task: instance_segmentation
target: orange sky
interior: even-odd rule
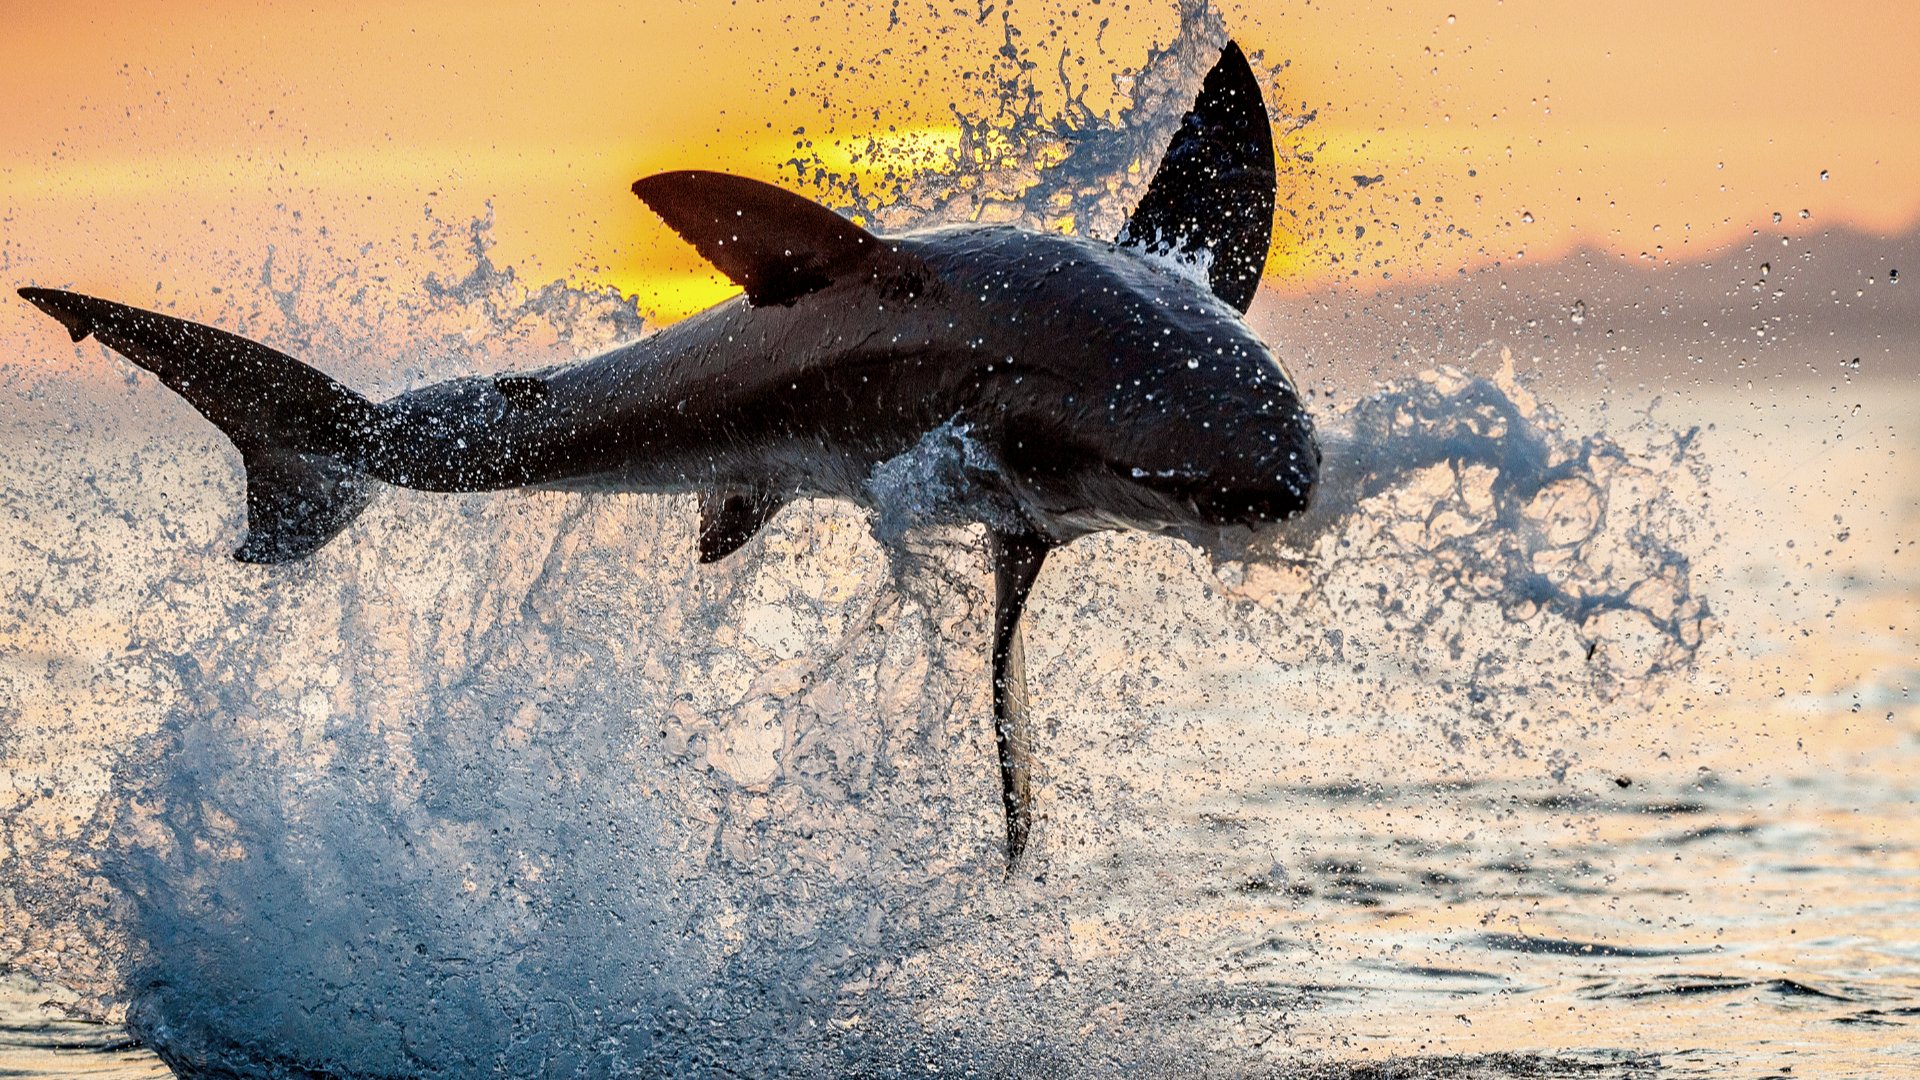
[[[648,308],[672,317],[717,298],[726,289],[627,192],[633,178],[661,168],[704,165],[773,178],[804,126],[816,141],[893,130],[941,140],[954,102],[978,101],[978,73],[1001,41],[1000,15],[957,17],[958,0],[881,3],[514,3],[339,0],[325,5],[122,0],[113,4],[9,5],[0,78],[0,274],[11,282],[68,285],[132,301],[192,294],[275,243],[386,244],[421,228],[425,207],[454,222],[494,209],[497,259],[536,279],[566,276],[635,290]],[[1320,3],[1225,4],[1224,19],[1245,46],[1291,64],[1281,79],[1284,100],[1319,110],[1296,144],[1314,157],[1294,171],[1282,199],[1302,214],[1271,270],[1278,284],[1309,289],[1336,278],[1435,277],[1496,260],[1549,258],[1579,243],[1670,258],[1702,254],[1784,214],[1788,230],[1844,223],[1892,233],[1920,222],[1920,6],[1910,3],[1462,2]],[[1066,0],[1014,5],[1014,20],[1048,68],[1065,46],[1095,108],[1112,108],[1111,79],[1177,27],[1171,3]],[[1361,191],[1353,175],[1384,177]]]

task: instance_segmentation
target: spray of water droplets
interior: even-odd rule
[[[1508,376],[1435,370],[1323,418],[1329,465],[1315,511],[1279,534],[1204,553],[1165,538],[1094,536],[1056,557],[1036,597],[1028,661],[1041,718],[1043,819],[1026,870],[1003,877],[985,659],[989,598],[977,531],[948,523],[941,494],[978,466],[957,430],[877,478],[911,514],[874,523],[844,505],[806,504],[785,511],[743,557],[697,567],[690,501],[630,496],[384,494],[343,538],[299,565],[255,568],[225,558],[242,530],[238,461],[224,442],[145,379],[88,391],[9,364],[5,391],[19,403],[0,480],[6,577],[0,629],[20,650],[1,668],[0,957],[76,989],[189,1074],[358,1077],[692,1075],[917,1075],[932,1070],[1111,1073],[1196,1067],[1206,1039],[1181,1028],[1182,943],[1130,930],[1095,886],[1106,846],[1171,844],[1151,824],[1180,800],[1154,747],[1195,703],[1182,689],[1226,661],[1263,683],[1269,723],[1345,709],[1388,718],[1455,772],[1485,766],[1475,749],[1566,770],[1542,729],[1640,692],[1691,657],[1706,617],[1684,556],[1702,476],[1688,431],[1577,437]],[[526,284],[487,257],[486,225],[430,224],[408,254],[422,288],[406,301],[376,283],[374,262],[292,227],[205,319],[265,339],[379,393],[444,375],[555,362],[639,334],[634,304],[609,291]],[[1135,163],[1152,159],[1223,37],[1216,14],[1193,6],[1178,37],[1140,71],[1134,110],[1116,120],[1033,112],[1012,76],[1006,114],[962,118],[964,153],[885,198],[849,187],[846,198],[883,224],[1074,217],[1093,234],[1117,231]],[[1255,777],[1268,765],[1245,756],[1220,764]]]

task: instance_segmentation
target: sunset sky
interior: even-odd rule
[[[704,166],[775,179],[802,138],[830,157],[832,140],[951,141],[953,109],[980,106],[982,72],[1005,39],[1001,10],[987,0],[881,3],[651,3],[343,2],[323,4],[121,2],[9,6],[0,80],[0,277],[175,305],[276,244],[385,245],[422,228],[427,212],[458,222],[493,210],[497,260],[532,278],[616,284],[661,317],[684,315],[729,290],[628,193],[632,179],[662,168]],[[1312,157],[1293,166],[1282,198],[1297,213],[1270,270],[1272,288],[1315,289],[1330,281],[1433,278],[1505,259],[1547,260],[1580,244],[1649,260],[1697,258],[1782,216],[1784,232],[1845,224],[1891,234],[1920,221],[1920,4],[1430,1],[1322,3],[1223,4],[1223,20],[1245,47],[1276,66],[1281,103],[1317,112],[1288,148]],[[1011,18],[1051,94],[1060,55],[1096,112],[1120,107],[1115,81],[1179,26],[1171,2],[1014,3]],[[21,305],[4,304],[0,332],[22,326]]]

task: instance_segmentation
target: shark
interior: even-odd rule
[[[730,300],[598,356],[544,369],[450,379],[375,402],[298,359],[224,330],[69,291],[28,286],[19,295],[64,325],[76,344],[90,336],[156,377],[226,434],[245,465],[247,532],[234,558],[267,565],[303,559],[346,529],[383,484],[444,493],[526,488],[697,495],[699,561],[732,557],[786,504],[801,498],[841,499],[874,509],[885,467],[935,439],[964,444],[954,516],[983,526],[994,583],[991,697],[1009,871],[1019,862],[1033,829],[1034,756],[1021,620],[1048,553],[1094,531],[1135,530],[1187,538],[1283,521],[1307,509],[1320,473],[1321,449],[1293,378],[1245,320],[1269,254],[1277,196],[1273,136],[1259,82],[1238,44],[1226,43],[1119,236],[1103,239],[976,223],[882,236],[798,194],[748,178],[709,171],[667,171],[634,182],[633,193],[742,291]]]

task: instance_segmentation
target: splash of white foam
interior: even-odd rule
[[[925,527],[982,511],[984,459],[963,429],[947,425],[871,477],[881,547],[858,512],[822,503],[787,510],[748,556],[696,570],[690,505],[658,498],[391,494],[307,564],[263,570],[226,559],[242,524],[236,459],[144,378],[7,457],[1,490],[19,581],[0,613],[7,632],[46,654],[0,670],[7,802],[0,803],[0,957],[85,991],[98,1012],[128,1009],[138,1033],[186,1069],[361,1076],[718,1074],[742,1064],[795,1075],[1066,1068],[1114,1075],[1160,1051],[1190,1061],[1204,1055],[1156,1017],[1184,973],[1177,953],[1119,927],[1109,957],[1085,955],[1062,881],[1086,870],[1051,827],[1084,839],[1136,834],[1151,760],[1094,796],[1059,784],[1024,880],[1002,879],[986,671],[987,583],[973,542],[915,546]],[[1423,693],[1457,746],[1488,738],[1533,754],[1546,691],[1585,705],[1684,661],[1706,612],[1690,591],[1678,505],[1697,465],[1686,433],[1647,433],[1664,457],[1570,436],[1514,383],[1440,370],[1326,418],[1330,467],[1314,512],[1278,537],[1220,562],[1228,594],[1174,609],[1153,598],[1193,570],[1173,543],[1138,537],[1091,537],[1081,569],[1064,553],[1043,580],[1059,640],[1035,639],[1032,685],[1050,704],[1056,776],[1096,775],[1112,755],[1068,739],[1079,699],[1119,695],[1121,720],[1146,729],[1159,715],[1127,670],[1080,640],[1109,627],[1169,627],[1166,640],[1269,650],[1273,671],[1366,656],[1414,672],[1388,692],[1351,678],[1354,708],[1381,712]],[[633,302],[609,291],[526,285],[488,259],[485,223],[433,231],[414,254],[441,258],[419,300],[365,302],[360,258],[300,232],[210,319],[391,388],[432,377],[564,360],[637,333]],[[1039,118],[1017,120],[1011,152],[951,189],[934,177],[885,213],[895,220],[1037,219],[1065,199],[1085,232],[1112,235],[1130,195],[1106,182],[1151,159],[1220,44],[1217,15],[1193,6],[1178,38],[1140,74],[1135,112],[1112,123],[1074,116],[1067,158],[1049,165]],[[116,444],[119,416],[137,407],[176,421]],[[1329,708],[1324,686],[1269,701],[1281,713]],[[905,579],[887,564],[891,543],[914,554]]]

